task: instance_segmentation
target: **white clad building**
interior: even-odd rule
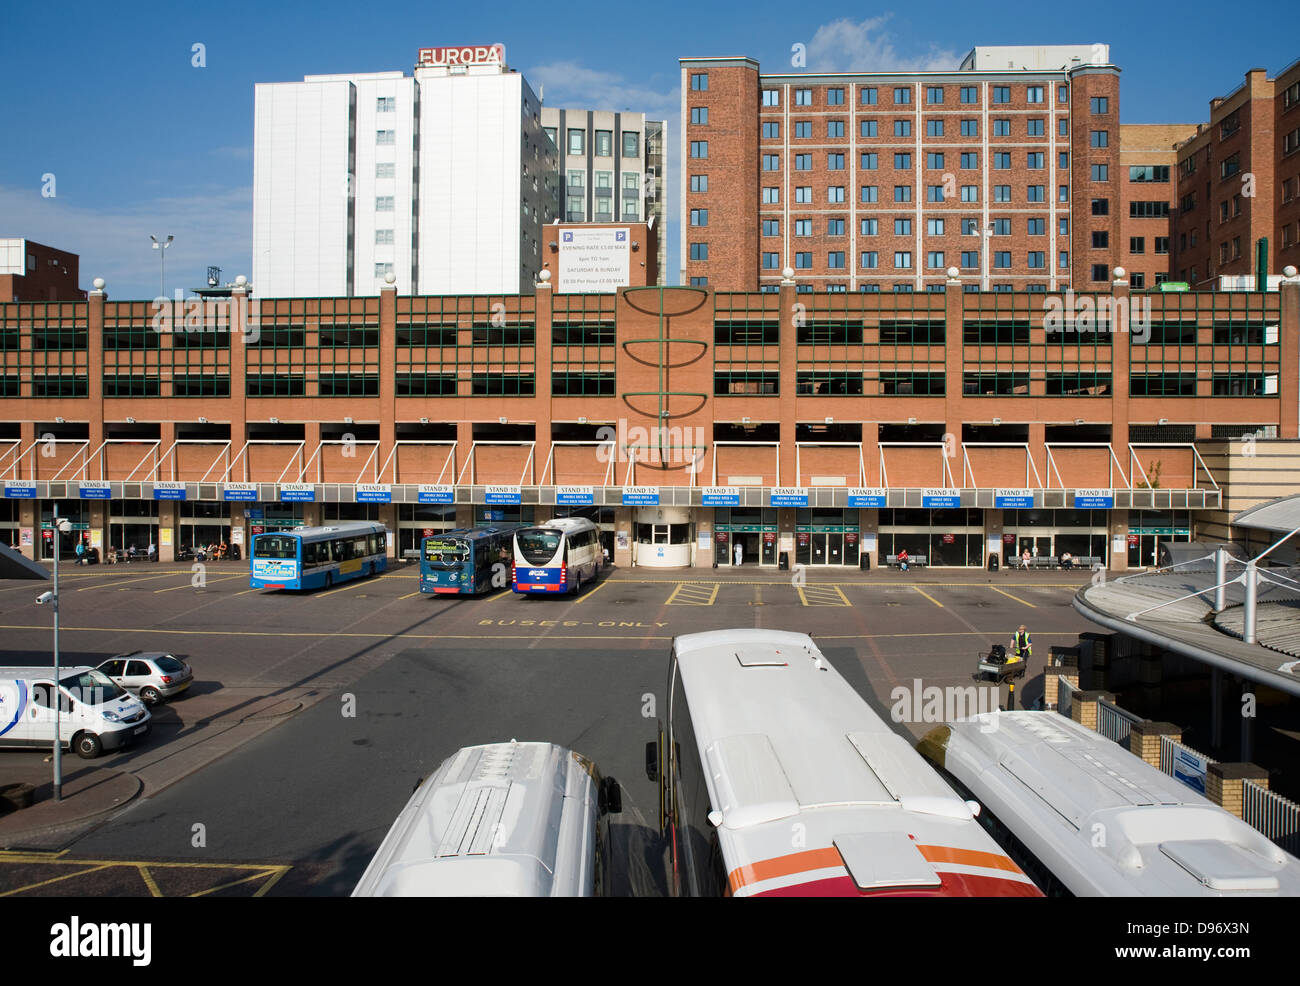
[[[390,271],[400,292],[414,294],[529,293],[541,268],[541,226],[555,218],[559,203],[556,154],[541,129],[540,102],[521,75],[506,68],[502,46],[459,49],[424,49],[413,77],[394,72],[306,77],[303,82],[256,85],[254,196],[254,288],[261,297],[361,296],[377,294]]]

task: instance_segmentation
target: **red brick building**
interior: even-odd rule
[[[1197,287],[1215,287],[1221,275],[1252,275],[1256,269],[1256,246],[1263,238],[1268,242],[1267,270],[1273,273],[1300,262],[1300,64],[1298,60],[1272,79],[1260,68],[1249,70],[1242,85],[1228,95],[1210,100],[1210,119],[1176,147],[1178,208],[1173,228],[1176,278]]]
[[[766,74],[749,58],[682,58],[682,266],[684,283],[730,290],[775,290],[786,267],[795,269],[803,289],[834,292],[942,290],[950,266],[989,290],[1105,290],[1121,257],[1120,69],[1109,62],[1107,45],[1047,49],[975,48],[957,71],[916,73]]]
[[[42,245],[26,238],[0,239],[0,302],[68,301],[85,299],[87,293],[79,288],[79,255]]]
[[[1192,136],[1197,128],[1189,124],[1141,124],[1120,126],[1119,210],[1120,220],[1119,263],[1126,270],[1132,290],[1149,289],[1170,279],[1172,254],[1171,234],[1178,204],[1176,144]]]

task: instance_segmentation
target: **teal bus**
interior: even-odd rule
[[[495,574],[500,573],[496,586],[503,589],[509,586],[510,564],[514,532],[522,525],[500,525],[491,527],[451,530],[424,538],[422,542],[420,570],[420,592],[428,594],[447,594],[472,595],[492,588]]]
[[[388,529],[381,523],[356,521],[327,526],[301,528],[257,535],[252,538],[250,587],[296,590],[326,588],[341,582],[370,576],[386,570]]]

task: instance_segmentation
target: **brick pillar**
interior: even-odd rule
[[[1215,763],[1208,766],[1206,778],[1206,795],[1209,800],[1239,818],[1243,816],[1243,781],[1250,780],[1264,788],[1268,788],[1268,773],[1264,768],[1248,763]]]
[[[251,476],[246,454],[239,456],[245,448],[247,437],[246,374],[248,346],[259,343],[261,336],[260,301],[249,301],[245,278],[240,274],[231,293],[230,321],[231,327],[230,372],[230,398],[228,404],[231,447],[228,460],[234,464],[229,480],[235,482],[243,481],[246,475]]]
[[[554,418],[552,402],[552,378],[549,369],[553,355],[552,309],[553,292],[550,270],[542,270],[534,286],[535,302],[535,359],[535,407],[542,409],[535,424],[533,473],[539,483],[546,481],[553,485],[557,484],[553,472],[543,478],[543,473],[552,451],[552,422]]]
[[[796,371],[797,351],[796,305],[800,304],[792,268],[786,268],[780,285],[779,340],[780,363],[779,370],[779,411],[781,452],[780,471],[776,485],[793,486],[798,484],[794,454],[797,418],[796,407],[797,379]],[[806,320],[809,314],[804,310],[801,317]]]
[[[1177,742],[1181,741],[1182,732],[1181,727],[1170,723],[1145,720],[1132,725],[1129,738],[1129,750],[1148,764],[1159,769],[1160,765],[1161,737],[1168,736]]]
[[[1073,695],[1071,703],[1071,718],[1075,721],[1094,731],[1097,729],[1097,720],[1098,716],[1097,703],[1102,700],[1113,703],[1115,696],[1110,692],[1092,690],[1078,692]]]
[[[1285,277],[1279,286],[1280,302],[1279,351],[1280,366],[1295,368],[1300,360],[1300,277],[1296,276],[1296,268],[1289,266],[1283,269]],[[1300,380],[1294,372],[1281,372],[1279,376],[1279,438],[1288,439],[1300,438]]]
[[[1063,675],[1072,687],[1077,688],[1079,683],[1078,660],[1078,648],[1055,645],[1049,650],[1048,662],[1044,672],[1044,703],[1046,708],[1055,709],[1059,707],[1059,678]]]
[[[387,282],[387,275],[385,284],[381,286],[379,294],[379,441],[374,469],[384,466],[393,450],[396,439],[396,383],[395,376],[396,354],[395,334],[397,289],[395,283]],[[376,482],[391,482],[390,474],[378,476]],[[389,529],[396,532],[395,515]]]
[[[962,283],[960,277],[953,276],[955,269],[950,268],[945,287],[945,432],[957,435],[956,441],[953,445],[945,447],[945,454],[951,449],[954,453],[960,454],[960,439],[965,411],[963,403],[963,302]],[[956,467],[954,471],[959,478],[961,470],[960,460],[955,460],[948,465]]]
[[[1112,324],[1112,417],[1112,447],[1126,474],[1129,469],[1128,431],[1129,419],[1129,374],[1131,334],[1129,330],[1132,319],[1130,287],[1126,273],[1122,267],[1115,267],[1112,285],[1113,302],[1112,311],[1116,324]],[[1112,239],[1118,239],[1117,231],[1111,233]],[[1137,301],[1140,305],[1144,297],[1140,296]]]
[[[88,293],[88,330],[87,341],[88,399],[86,405],[88,412],[88,454],[93,454],[100,448],[105,436],[103,394],[103,331],[106,296],[102,288],[104,281],[98,277],[95,281],[96,288]],[[99,478],[86,474],[85,479]]]

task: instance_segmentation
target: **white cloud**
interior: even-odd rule
[[[544,88],[544,104],[554,107],[645,113],[650,119],[673,120],[680,112],[680,94],[676,83],[668,88],[659,88],[629,81],[619,74],[590,69],[570,60],[536,66],[526,71],[526,77],[534,89]]]
[[[160,290],[160,263],[158,251],[153,250],[149,235],[176,237],[166,252],[167,291],[202,286],[208,264],[222,266],[224,280],[231,280],[239,274],[251,275],[252,188],[219,189],[182,196],[164,196],[135,204],[98,208],[61,193],[55,198],[44,198],[29,190],[0,185],[0,213],[6,224],[0,235],[26,238],[80,255],[81,288],[89,289],[95,277],[105,277],[109,297],[119,300],[152,299]]]
[[[884,29],[892,15],[887,14],[857,22],[845,17],[820,26],[807,46],[807,70],[811,72],[884,71],[904,72],[953,70],[959,65],[962,55],[956,52],[939,48],[932,44],[921,54],[903,55],[896,49],[893,37]]]

